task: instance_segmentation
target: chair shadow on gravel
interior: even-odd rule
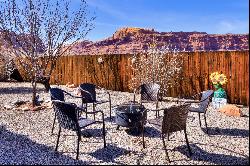
[[[249,163],[249,158],[247,157],[238,157],[230,155],[213,153],[207,152],[202,149],[196,145],[194,144],[190,144],[191,150],[193,154],[192,155],[190,159],[192,160],[199,161],[204,161],[212,163],[218,165],[248,165]],[[174,148],[173,151],[178,151],[184,155],[189,157],[189,156],[186,145],[182,145]],[[173,159],[172,159],[173,161],[175,160]]]
[[[222,135],[233,136],[245,138],[245,137],[249,137],[249,130],[241,129],[235,129],[237,128],[231,129],[224,129],[216,127],[208,127],[208,134],[211,135]],[[206,129],[204,128],[201,129],[203,130],[201,131],[206,132]]]
[[[99,149],[92,153],[90,153],[88,154],[94,157],[99,160],[102,160],[104,162],[110,162],[115,163],[121,165],[123,165],[126,164],[121,162],[115,161],[115,158],[118,158],[120,156],[125,155],[129,153],[130,153],[130,151],[123,148],[118,147],[111,144],[107,144],[106,148],[103,148]]]
[[[75,159],[57,152],[54,149],[54,147],[50,147],[42,144],[39,144],[33,141],[25,135],[14,133],[6,129],[6,127],[0,124],[0,165],[4,164],[13,165],[20,164],[31,165],[35,164],[44,165],[54,165],[69,164],[73,165],[79,164],[84,165],[91,164],[91,163],[84,161],[79,160],[75,160]]]
[[[90,136],[88,137],[103,137],[102,130],[103,129],[97,129],[87,128],[83,130],[82,129],[81,133],[83,137],[87,134],[88,135]],[[107,133],[107,130],[106,131]]]
[[[159,130],[158,132],[158,130],[154,128],[149,126],[145,126],[144,131],[144,137],[157,138],[161,138],[161,134]],[[140,129],[138,130],[135,128],[120,127],[118,131],[117,129],[116,131],[119,132],[119,130],[123,130],[129,135],[137,137],[142,137],[142,130]]]
[[[32,88],[30,87],[10,87],[6,88],[0,88],[0,94],[32,94]],[[45,90],[42,88],[37,88],[37,92],[41,92]]]
[[[144,137],[159,138],[161,138],[161,132],[153,127],[149,126],[145,126],[144,131]]]

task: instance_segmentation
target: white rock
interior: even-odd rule
[[[4,108],[8,110],[11,109],[15,108],[14,107],[10,105],[4,105]]]
[[[20,109],[23,111],[29,111],[30,110],[29,107],[24,107]]]

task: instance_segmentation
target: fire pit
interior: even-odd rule
[[[142,125],[146,124],[147,112],[144,106],[136,102],[127,102],[129,103],[124,103],[118,106],[116,110],[116,116],[115,121],[117,125],[117,129],[119,129],[120,126],[125,127],[127,127],[131,129],[137,129],[137,134],[139,130],[140,132],[142,128]]]

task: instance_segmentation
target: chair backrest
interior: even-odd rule
[[[149,83],[147,84],[142,84],[140,87],[141,100],[153,101],[157,101],[158,99],[159,89],[160,91],[160,85],[156,83]]]
[[[208,91],[203,91],[202,94],[200,101],[201,101],[199,105],[199,109],[205,112],[206,112],[207,109],[211,98],[213,93],[213,90],[206,90]]]
[[[73,103],[67,103],[62,101],[56,100],[52,100],[53,107],[57,117],[60,127],[71,130],[75,131],[79,131],[79,126],[78,122],[76,105]]]
[[[62,89],[58,88],[50,88],[49,93],[50,91],[51,99],[52,100],[56,100],[65,101],[64,93]]]
[[[173,132],[180,131],[186,129],[186,123],[189,110],[188,109],[190,105],[191,104],[182,104],[184,105],[173,106],[169,108],[164,109],[164,114],[162,123],[162,133],[166,133],[165,134]]]
[[[96,85],[89,83],[82,83],[84,84],[80,84],[79,88],[81,92],[81,96],[83,97],[82,99],[84,103],[91,103],[96,102]]]

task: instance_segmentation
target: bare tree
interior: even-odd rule
[[[180,76],[182,72],[182,67],[183,63],[182,54],[176,48],[169,44],[165,45],[159,46],[153,37],[152,43],[148,43],[148,49],[144,50],[144,52],[140,54],[134,54],[131,58],[131,63],[129,67],[132,69],[132,78],[130,84],[130,88],[134,90],[140,85],[146,83],[158,83],[161,87],[162,93],[167,93],[168,90],[174,86],[176,86],[179,84]]]
[[[34,107],[36,104],[36,90],[37,82],[42,80],[45,83],[47,91],[49,88],[49,80],[58,58],[63,55],[72,48],[75,43],[81,39],[85,38],[89,31],[93,29],[93,21],[96,17],[91,16],[87,8],[87,4],[84,0],[80,0],[81,2],[78,8],[73,7],[70,0],[6,0],[0,2],[0,30],[4,38],[7,42],[8,50],[7,48],[4,54],[11,58],[14,58],[23,69],[32,83],[33,93],[32,101]]]

